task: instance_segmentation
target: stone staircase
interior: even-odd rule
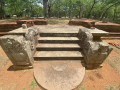
[[[108,32],[106,32],[96,29],[90,29],[84,28],[78,29],[81,27],[69,26],[66,25],[64,26],[59,25],[55,26],[48,25],[46,26],[40,26],[40,29],[34,27],[34,28],[25,29],[21,28],[14,30],[8,33],[9,35],[4,36],[0,38],[1,45],[4,50],[9,57],[13,64],[14,65],[19,67],[23,66],[25,68],[24,66],[29,66],[34,66],[34,76],[36,80],[39,85],[40,86],[47,90],[72,90],[79,86],[82,81],[84,77],[85,73],[85,67],[88,68],[92,68],[100,66],[108,55],[111,52],[112,48],[110,48],[108,44],[101,41],[100,37],[103,37],[104,35],[108,35]],[[84,54],[85,52],[84,58],[81,52],[81,50]],[[33,59],[38,62],[33,63]],[[40,38],[38,39],[39,34],[40,31]],[[34,55],[33,57],[33,55],[34,51],[36,51]],[[38,43],[36,46],[37,39]]]
[[[83,60],[83,55],[81,53],[81,48],[78,43],[79,43],[79,39],[77,38],[77,34],[79,33],[72,33],[68,31],[64,33],[65,32],[58,33],[54,31],[54,33],[52,32],[41,32],[40,34],[40,38],[38,40],[38,45],[36,47],[36,52],[34,56],[34,60],[36,61],[43,60]]]
[[[44,89],[49,90],[71,90],[77,87],[82,81],[84,77],[85,73],[85,68],[82,64],[83,60],[83,55],[81,54],[81,50],[82,50],[78,43],[79,43],[79,39],[77,37],[77,31],[76,33],[72,33],[69,31],[65,32],[61,31],[57,32],[57,31],[50,32],[45,31],[47,32],[40,32],[40,38],[38,39],[38,43],[36,47],[36,52],[34,56],[34,60],[37,61],[34,66],[34,76],[38,84],[44,88]]]

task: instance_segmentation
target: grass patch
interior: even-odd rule
[[[120,84],[116,85],[106,85],[105,88],[107,90],[120,90]]]
[[[84,87],[80,87],[80,90],[85,90],[85,88]]]
[[[48,19],[48,23],[51,24],[61,24],[68,23],[70,21],[66,19]]]
[[[37,87],[37,83],[33,80],[30,85],[30,90],[34,90],[35,87]]]

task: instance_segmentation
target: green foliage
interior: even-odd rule
[[[42,6],[40,6],[38,2],[40,0],[5,0],[4,3],[3,7],[5,8],[1,8],[5,10],[4,11],[5,13],[3,14],[12,16],[14,15],[17,15],[19,17],[30,17],[39,16],[43,16],[43,10]]]
[[[34,81],[32,81],[30,85],[30,90],[34,90],[34,87],[37,87],[37,83]]]
[[[114,90],[114,87],[111,85],[107,86],[106,85],[106,90]]]
[[[120,0],[48,0],[48,11],[49,17],[55,17],[59,18],[63,17],[70,18],[79,18],[81,17],[86,18],[90,17],[89,18],[99,19],[104,17],[116,20],[116,19],[120,18]],[[0,0],[0,14],[9,15],[11,16],[16,15],[19,17],[39,17],[43,16],[43,0]]]

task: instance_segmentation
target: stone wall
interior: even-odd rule
[[[89,30],[86,28],[81,28],[79,31],[78,37],[80,41],[80,43],[79,43],[82,49],[82,54],[84,55],[85,63],[87,68],[95,68],[100,66],[107,57],[112,50],[113,49],[109,46],[110,45],[105,42],[101,42],[103,41],[101,39],[97,37],[94,42],[93,37],[95,38],[90,31],[91,30]]]
[[[34,22],[35,25],[47,25],[48,24],[48,20],[42,19],[35,19]]]
[[[15,32],[14,35],[7,35],[0,37],[0,44],[3,49],[8,57],[11,61],[13,64],[14,65],[19,66],[23,65],[24,66],[32,66],[33,62],[34,62],[33,55],[34,54],[36,50],[35,46],[37,45],[38,37],[39,37],[39,33],[38,29],[40,28],[31,27],[33,28],[28,28],[24,34],[20,35],[15,35]]]
[[[34,25],[34,21],[32,20],[17,20],[16,23],[17,21],[17,25],[22,26],[22,24],[26,24],[28,28],[29,27],[30,27]]]
[[[71,25],[80,25],[88,28],[95,27],[95,21],[85,20],[70,20],[68,24]]]
[[[120,24],[110,23],[101,23],[97,22],[99,23],[95,23],[95,27],[102,30],[109,32],[120,32]]]
[[[81,20],[77,19],[79,20],[70,20],[68,24],[71,25],[78,25],[88,28],[94,27],[108,32],[120,32],[120,24],[112,23],[108,22],[104,21],[106,22],[102,21],[104,22],[95,20],[87,19],[79,19]]]
[[[10,21],[5,22],[7,21],[3,22],[1,22],[0,25],[0,32],[8,32],[15,29],[22,27],[16,24],[18,23]]]

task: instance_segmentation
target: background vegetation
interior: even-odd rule
[[[52,17],[63,18],[61,17],[68,18],[89,18],[98,19],[109,18],[111,20],[120,20],[120,0],[0,0],[0,17],[4,17],[5,18],[10,17],[14,15],[17,15],[17,17],[44,17],[42,16],[48,17]],[[43,12],[44,10],[44,14]]]

